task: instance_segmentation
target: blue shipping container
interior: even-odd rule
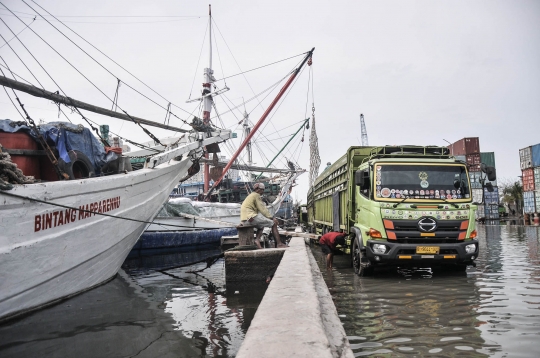
[[[498,205],[496,205],[486,204],[484,207],[484,214],[486,219],[499,219],[499,216]]]
[[[539,144],[533,145],[531,148],[532,166],[535,167],[540,167],[540,142]]]
[[[496,180],[492,181],[487,180],[487,175],[482,172],[472,171],[469,172],[469,173],[471,188],[476,189],[481,189],[482,187],[481,181],[482,177],[484,180],[484,184],[490,183],[495,187],[497,186],[497,182]]]
[[[524,213],[534,213],[535,211],[535,198],[534,191],[525,191],[527,192],[523,192],[524,206]]]
[[[498,205],[499,203],[499,195],[498,188],[496,187],[494,187],[494,191],[493,192],[489,192],[485,187],[484,190],[484,200],[485,204],[493,204]]]

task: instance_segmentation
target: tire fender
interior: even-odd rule
[[[89,178],[95,176],[95,172],[94,167],[92,163],[88,157],[83,153],[77,150],[73,150],[68,152],[71,161],[67,163],[60,158],[58,162],[59,168],[68,175],[70,180],[84,178]]]

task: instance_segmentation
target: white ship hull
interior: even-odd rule
[[[166,161],[152,169],[146,169],[104,177],[14,186],[13,190],[0,192],[0,319],[5,318],[57,301],[93,287],[114,276],[147,225],[157,213],[180,178],[184,177],[193,162],[186,154],[191,150],[200,148],[208,142],[217,142],[227,138],[217,137],[186,144],[172,151],[174,156],[184,152],[184,159]],[[95,211],[109,216],[90,213],[65,207]],[[43,202],[20,198],[21,197],[36,199]],[[133,219],[126,220],[117,217]]]

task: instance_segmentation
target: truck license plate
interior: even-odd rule
[[[417,254],[439,254],[440,247],[430,246],[417,246],[416,251]]]

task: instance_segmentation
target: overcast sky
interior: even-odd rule
[[[370,145],[400,144],[445,145],[465,137],[480,137],[481,152],[495,151],[498,178],[517,179],[520,174],[518,149],[540,142],[540,1],[281,1],[236,1],[213,2],[214,34],[213,68],[217,79],[301,54],[315,47],[311,72],[322,166],[339,158],[349,146],[361,144],[359,113],[365,116]],[[208,65],[208,40],[204,38],[208,23],[208,4],[200,1],[112,1],[96,0],[83,2],[43,0],[38,3],[157,92],[158,96],[76,37],[60,23],[53,21],[54,25],[73,38],[114,75],[110,75],[67,41],[42,18],[38,18],[19,37],[56,81],[52,82],[16,39],[9,42],[46,89],[55,91],[60,88],[71,97],[108,108],[112,103],[29,30],[35,30],[111,99],[116,91],[116,76],[166,108],[169,101],[186,111],[173,107],[173,112],[183,119],[191,118],[188,113],[198,114],[198,103],[185,104],[188,97],[196,98],[200,92],[203,68]],[[264,129],[257,145],[271,159],[303,120],[311,115],[312,91],[308,91],[310,69],[306,69]],[[295,58],[226,80],[230,91],[216,101],[217,110],[222,113],[261,92],[285,77],[302,57]],[[164,121],[166,111],[122,85],[119,92],[119,105],[131,114],[160,122]],[[31,116],[49,121],[57,120],[57,108],[48,101],[20,95]],[[110,123],[111,130],[139,141],[149,140],[143,131],[128,123],[87,114],[98,123]],[[302,130],[285,154],[309,170],[309,130],[301,143]],[[36,85],[37,81],[0,38],[0,54],[14,72]],[[27,23],[32,22],[34,11],[19,0],[0,0]],[[246,104],[252,123],[258,120],[279,87],[266,98]],[[0,91],[1,118],[21,119],[5,92]],[[16,34],[26,26],[1,6],[0,16]],[[237,123],[242,117],[239,109],[222,116],[224,125],[240,133]],[[304,202],[308,186],[308,174],[304,174],[294,196]],[[9,41],[14,35],[0,22],[0,34]],[[268,159],[261,158],[257,150],[254,154],[258,165],[266,165]],[[65,111],[74,123],[83,123],[78,116]],[[168,135],[165,131],[150,128],[159,138]],[[171,117],[170,125],[181,126],[180,120]],[[45,15],[31,0],[28,4]],[[231,142],[238,147],[240,139]]]

